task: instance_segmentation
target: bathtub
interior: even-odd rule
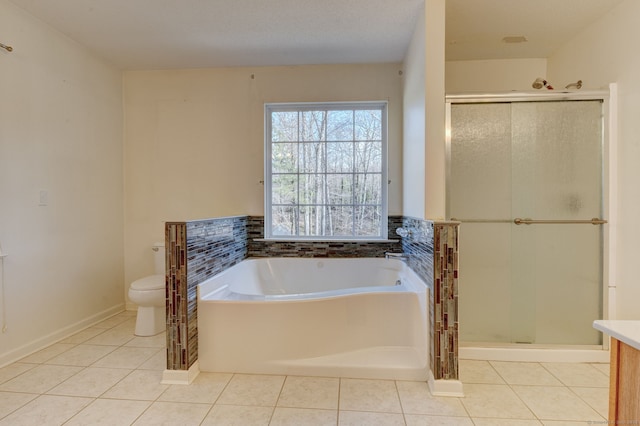
[[[413,271],[401,260],[377,258],[261,258],[245,260],[200,284],[198,288],[198,358],[200,371],[266,374],[303,375],[408,380],[427,380],[429,369],[428,338],[427,287]]]

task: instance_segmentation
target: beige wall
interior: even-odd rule
[[[10,361],[42,347],[123,308],[122,129],[121,72],[97,58],[82,47],[5,0],[0,0],[0,40],[15,47],[13,53],[0,51],[0,246],[9,255],[4,261],[4,307],[5,330],[0,333],[0,366]],[[40,191],[47,191],[48,205],[39,207]]]
[[[532,83],[537,77],[546,78],[547,68],[547,59],[511,59],[509,60],[481,60],[459,61],[447,61],[445,66],[446,78],[446,90],[447,94],[453,93],[474,92],[486,93],[512,91],[532,91]],[[563,88],[568,82],[561,84]]]
[[[404,127],[403,174],[403,214],[411,217],[436,220],[445,218],[445,162],[444,55],[444,22],[445,4],[444,0],[427,0],[421,14],[418,19],[404,63],[405,81],[403,92],[404,113],[403,122]]]
[[[614,281],[609,284],[617,286],[617,314],[620,319],[640,319],[640,282],[637,276],[636,265],[640,256],[640,227],[637,222],[640,217],[640,197],[637,190],[640,179],[640,86],[638,77],[640,73],[640,56],[637,52],[637,42],[640,38],[640,3],[636,0],[626,0],[548,58],[549,77],[553,81],[570,82],[582,79],[584,83],[583,89],[594,89],[607,88],[610,83],[617,83],[618,87],[617,158],[617,169],[613,171],[618,182],[616,213],[610,217],[610,229],[615,232],[617,243],[612,249],[613,256],[612,265],[615,271]]]
[[[427,29],[425,46],[426,50],[426,102],[425,106],[426,136],[426,147],[424,167],[427,169],[425,178],[426,192],[425,219],[440,220],[445,219],[446,192],[445,183],[446,172],[445,139],[445,107],[444,103],[445,93],[445,0],[425,0],[426,20],[425,25]]]
[[[233,215],[263,215],[263,205],[264,123],[264,102],[294,102],[387,100],[389,119],[389,215],[401,214],[402,162],[402,80],[400,64],[375,64],[371,65],[350,65],[203,69],[168,71],[133,71],[124,73],[125,137],[125,279],[127,283],[153,272],[151,244],[164,238],[163,222],[167,221],[188,220]]]

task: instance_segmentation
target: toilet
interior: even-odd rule
[[[164,243],[155,243],[152,248],[155,262],[155,275],[148,276],[137,280],[131,283],[128,293],[129,299],[138,306],[135,333],[136,336],[152,336],[160,333],[166,330],[165,287],[165,254]]]

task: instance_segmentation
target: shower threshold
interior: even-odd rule
[[[544,344],[514,343],[480,342],[460,342],[459,349],[459,358],[470,360],[504,361],[525,362],[583,362],[604,363],[609,362],[609,350],[602,345],[566,345]]]

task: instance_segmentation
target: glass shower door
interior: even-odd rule
[[[449,206],[450,216],[463,220],[460,236],[460,332],[462,341],[484,342],[593,345],[601,343],[599,335],[591,326],[592,321],[602,317],[602,226],[580,223],[602,215],[602,105],[600,101],[546,101],[503,103],[456,104],[451,107],[451,146]]]

